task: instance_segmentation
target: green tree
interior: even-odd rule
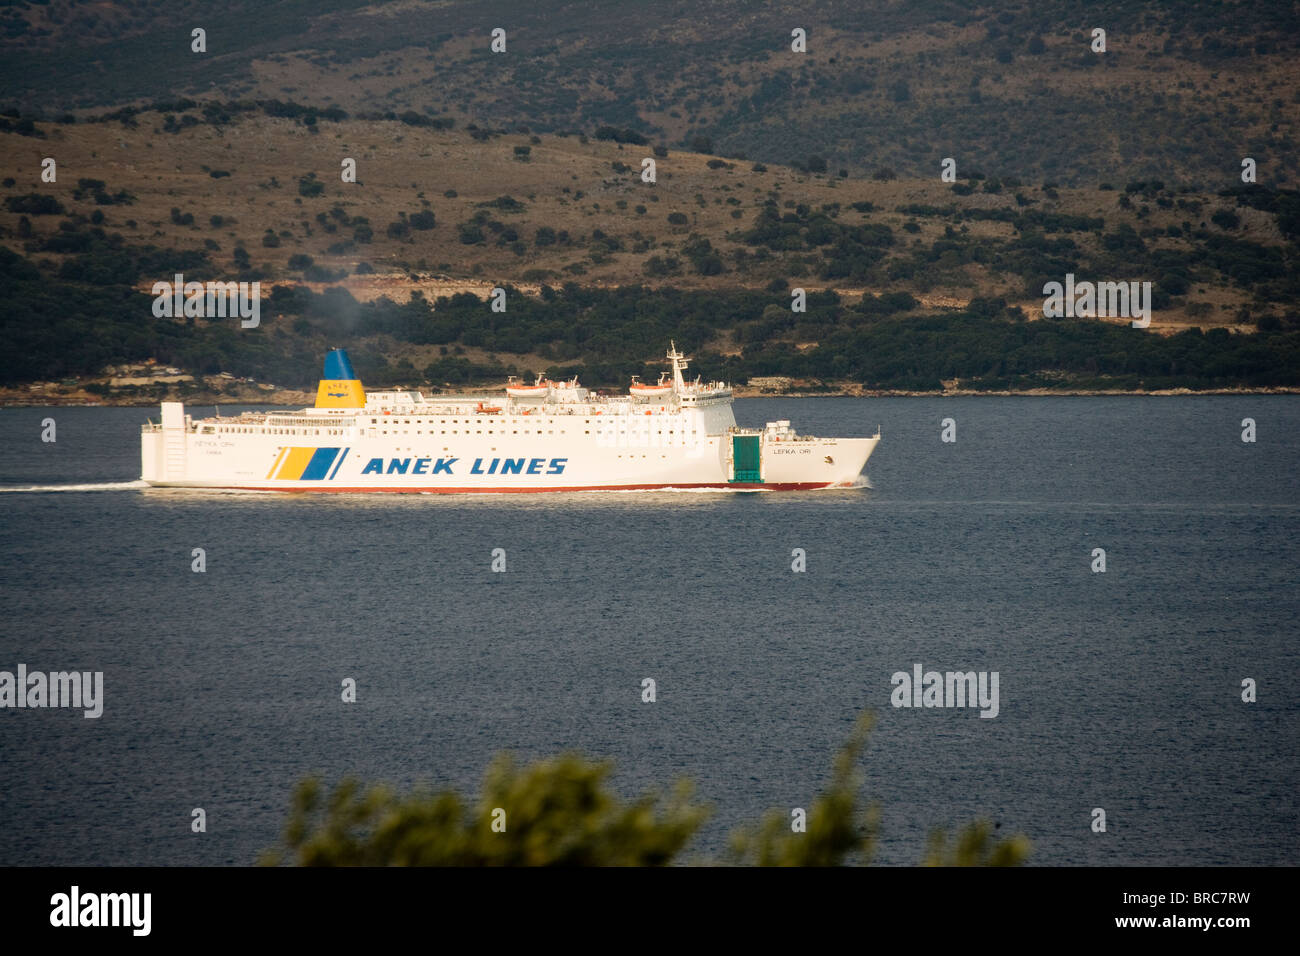
[[[664,802],[656,793],[625,804],[610,794],[604,783],[612,765],[590,762],[577,755],[563,755],[519,768],[507,756],[499,757],[488,770],[478,805],[470,806],[457,793],[417,790],[403,797],[382,784],[365,788],[356,780],[345,780],[325,799],[317,780],[305,780],[297,789],[285,839],[289,861],[306,866],[454,865],[458,866],[661,865],[672,861],[709,813],[690,803],[690,786],[682,782]],[[505,832],[493,831],[494,810],[505,809]],[[267,865],[284,861],[284,854],[272,851],[262,859]]]
[[[851,863],[867,864],[870,860],[879,824],[879,810],[877,806],[859,807],[859,797],[862,781],[857,765],[874,721],[871,715],[865,713],[858,720],[849,738],[835,759],[830,787],[808,808],[806,832],[794,832],[786,812],[772,810],[756,829],[739,831],[732,836],[731,847],[735,861],[763,866],[835,866]]]
[[[318,779],[307,778],[296,788],[282,846],[263,855],[264,865],[344,866],[433,865],[462,866],[665,865],[676,861],[711,811],[692,802],[692,784],[680,780],[667,795],[653,791],[624,802],[606,787],[612,764],[567,754],[519,767],[507,755],[500,756],[489,766],[479,798],[472,804],[453,791],[434,792],[420,787],[402,796],[386,785],[365,786],[349,777],[326,795]],[[879,808],[862,805],[859,762],[874,720],[864,713],[835,760],[830,786],[808,809],[806,832],[793,832],[785,812],[773,811],[755,828],[734,832],[727,862],[779,866],[826,866],[869,863],[879,827]],[[925,859],[927,865],[1018,865],[1027,858],[1031,845],[1022,835],[995,842],[990,825],[980,820],[964,828],[951,846],[942,831],[932,834]]]
[[[986,821],[977,821],[962,828],[954,842],[948,842],[944,831],[940,830],[931,834],[924,862],[925,866],[1013,866],[1021,864],[1028,856],[1031,850],[1030,841],[1022,835],[1017,835],[1001,840],[995,840],[993,836],[994,827]]]

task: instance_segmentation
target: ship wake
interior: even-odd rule
[[[149,487],[148,482],[141,480],[123,482],[92,483],[80,484],[59,484],[8,486],[0,486],[0,492],[7,493],[40,493],[73,492],[123,491],[144,489]]]

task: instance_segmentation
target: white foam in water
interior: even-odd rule
[[[30,492],[34,493],[55,492],[83,492],[137,490],[149,487],[148,483],[142,480],[135,481],[85,484],[60,484],[0,487],[0,492]]]

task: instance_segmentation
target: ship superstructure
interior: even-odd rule
[[[515,492],[708,488],[736,490],[791,490],[849,486],[855,482],[881,437],[823,438],[798,435],[787,420],[770,422],[762,429],[738,427],[732,411],[733,391],[725,383],[686,380],[687,359],[672,346],[666,355],[671,369],[653,386],[633,384],[625,396],[596,395],[574,380],[553,382],[540,376],[532,385],[512,382],[499,397],[364,390],[343,350],[328,353],[314,408],[193,419],[180,403],[163,402],[161,420],[142,426],[142,478],[154,486],[316,492]]]

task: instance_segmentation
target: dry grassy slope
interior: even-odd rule
[[[944,154],[994,174],[1088,186],[1113,178],[1215,183],[1247,152],[1261,159],[1261,182],[1283,184],[1300,178],[1300,151],[1296,150],[1300,75],[1295,70],[1300,6],[1235,0],[1106,0],[1085,4],[1056,0],[869,0],[807,0],[753,4],[738,0],[680,0],[672,4],[637,4],[614,0],[375,2],[352,0],[104,0],[0,7],[0,86],[14,106],[51,115],[190,95],[290,99],[362,113],[414,110],[497,127],[524,124],[543,130],[628,126],[673,145],[707,133],[718,149],[774,163],[801,160],[812,152],[862,175],[883,164],[909,176],[926,176]],[[191,54],[188,30],[200,22],[209,30],[207,53]],[[508,51],[488,53],[489,31],[507,29]],[[1090,52],[1090,29],[1107,28],[1106,54]],[[808,30],[807,53],[789,50],[793,26]]]
[[[775,34],[771,51],[760,57],[722,64],[709,60],[680,73],[627,76],[614,69],[607,85],[564,77],[574,89],[579,107],[569,119],[581,127],[583,114],[615,99],[613,91],[639,86],[637,128],[660,128],[663,142],[685,142],[696,130],[731,129],[734,110],[779,71],[787,71],[795,78],[860,74],[872,78],[873,86],[847,97],[799,99],[792,81],[792,97],[768,119],[772,129],[835,123],[843,113],[887,116],[915,105],[961,108],[975,83],[984,98],[1016,111],[1037,110],[1049,121],[1055,105],[1064,100],[1093,101],[1103,110],[1120,94],[1135,105],[1152,109],[1155,99],[1174,112],[1194,112],[1233,127],[1242,145],[1267,139],[1280,118],[1283,133],[1295,132],[1295,111],[1269,109],[1270,100],[1295,104],[1300,81],[1287,54],[1254,56],[1246,69],[1158,54],[1169,35],[1145,32],[1113,33],[1104,68],[1072,68],[1087,46],[1082,33],[1065,28],[1045,37],[1046,52],[1007,64],[980,61],[972,52],[992,45],[982,24],[936,24],[871,41],[860,34],[817,23],[808,53],[791,54]],[[306,98],[356,111],[417,109],[492,126],[506,116],[524,122],[519,110],[502,110],[519,65],[505,57],[483,63],[481,37],[460,36],[440,46],[434,56],[419,48],[395,50],[341,64],[327,63],[316,48],[253,60],[250,81],[240,86],[240,95],[262,98]],[[1109,126],[1099,132],[1106,150],[1098,157],[1099,172],[1108,161],[1121,171],[1149,132],[1138,126]],[[970,140],[946,144],[929,129],[914,130],[927,155],[942,147],[992,171],[995,161]],[[874,167],[873,157],[843,151],[852,144],[841,143],[833,158],[861,170]],[[892,98],[890,80],[906,76],[912,91],[908,107],[900,107]],[[1282,182],[1295,172],[1295,156],[1275,156],[1274,173]],[[565,38],[565,55],[580,55],[587,41],[579,36]],[[786,114],[789,106],[797,106],[797,118]]]
[[[944,233],[943,220],[919,218],[920,233],[908,234],[896,207],[904,203],[1015,208],[1014,190],[961,197],[940,181],[880,181],[807,175],[781,166],[756,174],[747,161],[711,170],[708,156],[676,151],[658,162],[658,183],[643,184],[637,171],[650,148],[550,136],[531,146],[531,162],[518,162],[513,147],[531,144],[528,135],[505,135],[480,143],[461,131],[432,131],[386,121],[321,122],[318,135],[290,120],[255,116],[223,129],[200,125],[176,134],[160,133],[161,116],[147,112],[134,130],[111,124],[48,125],[46,140],[0,133],[0,176],[16,180],[5,195],[34,191],[55,195],[74,213],[105,212],[105,228],[135,242],[195,249],[211,238],[221,247],[210,255],[218,267],[234,271],[230,252],[242,239],[254,262],[287,282],[298,277],[286,267],[291,254],[308,253],[320,264],[349,270],[368,261],[381,276],[352,276],[343,282],[359,298],[406,298],[413,287],[433,295],[465,290],[481,292],[508,281],[535,291],[529,270],[550,270],[553,285],[568,279],[603,285],[664,282],[679,287],[765,287],[773,278],[796,276],[790,284],[815,289],[826,286],[813,269],[798,278],[804,253],[779,254],[766,263],[736,267],[727,254],[748,247],[736,240],[768,197],[814,207],[839,202],[841,222],[880,222],[892,226],[901,244],[929,244]],[[1020,189],[1038,201],[1035,209],[1106,218],[1108,231],[1127,221],[1139,229],[1186,221],[1186,211],[1152,208],[1145,221],[1117,207],[1118,192],[1062,188],[1054,201],[1036,186]],[[933,305],[957,305],[979,295],[1004,295],[1034,314],[1042,300],[1024,300],[1019,281],[970,264],[934,286],[895,285]],[[693,232],[710,239],[729,262],[726,274],[707,278],[689,273],[653,281],[642,272],[648,256],[673,254]],[[522,257],[492,243],[469,246],[458,241],[456,227],[479,211],[479,204],[505,195],[526,203],[523,212],[488,209],[492,217],[516,229],[528,248]],[[1157,313],[1152,328],[1165,332],[1186,325],[1231,325],[1245,298],[1232,287],[1194,286],[1186,301],[1211,303],[1213,314],[1191,320],[1181,312]],[[339,256],[325,251],[352,231],[324,232],[314,217],[338,204],[351,216],[369,217],[375,240]],[[126,188],[138,198],[133,205],[100,207],[71,197],[81,177],[105,180],[110,191]],[[387,224],[424,208],[422,198],[437,217],[437,227],[401,242],[385,235]],[[1271,216],[1243,208],[1241,237],[1271,244],[1280,240]],[[644,251],[614,253],[598,264],[584,245],[595,229],[622,239],[626,251],[643,241]],[[569,232],[575,243],[538,248],[532,241],[539,225]],[[3,241],[20,251],[16,215],[0,209]],[[298,177],[314,172],[325,185],[323,196],[299,197]],[[975,234],[1011,237],[1009,224],[985,221],[968,224]],[[58,160],[58,183],[40,183],[40,161],[47,155]],[[341,183],[339,171],[344,156],[357,159],[359,183]],[[290,233],[277,248],[264,248],[260,239],[267,229]],[[61,216],[31,217],[38,235],[54,230]],[[178,226],[169,219],[172,207],[194,215],[194,226]],[[1213,195],[1198,195],[1205,202],[1200,221],[1225,203]],[[666,221],[671,212],[685,213],[690,225],[675,228]],[[877,210],[863,214],[848,207],[869,200]],[[231,176],[214,180],[204,168],[229,171]],[[1163,238],[1158,243],[1180,249],[1186,240]],[[1087,233],[1069,233],[1084,246],[1093,241]],[[863,289],[839,286],[838,292],[857,297]],[[218,229],[208,223],[214,214],[228,220]],[[615,174],[615,161],[632,168]]]

